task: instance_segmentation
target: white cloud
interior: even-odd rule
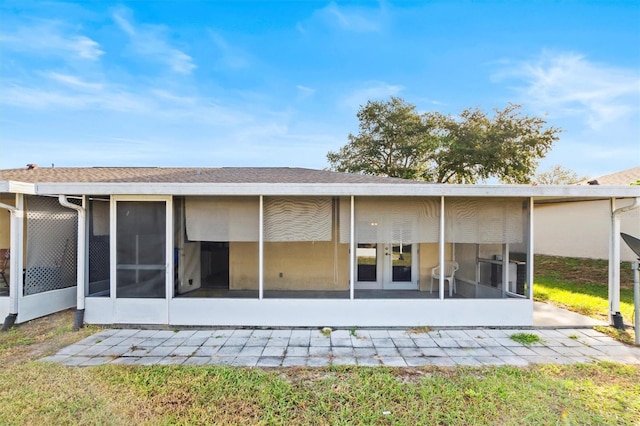
[[[218,62],[228,68],[236,69],[240,68],[244,68],[250,65],[250,60],[249,55],[239,48],[230,44],[226,39],[216,32],[210,30],[209,32],[211,39],[217,48],[220,55]]]
[[[551,116],[562,117],[567,116],[582,117],[591,128],[596,129],[638,113],[638,96],[640,96],[640,77],[635,70],[591,62],[582,55],[563,52],[544,52],[534,60],[509,65],[493,76],[494,80],[517,79],[521,81],[515,88],[522,98],[521,102],[531,106],[540,111],[548,112]]]
[[[317,22],[325,26],[333,27],[345,31],[359,33],[379,32],[384,28],[387,17],[386,9],[384,7],[376,8],[353,7],[345,6],[338,6],[335,2],[331,2],[326,6],[315,11],[311,17],[306,21],[297,23],[296,27],[299,32],[306,33],[309,27],[313,27]]]
[[[341,103],[344,107],[352,110],[356,110],[367,103],[370,100],[383,100],[391,96],[396,96],[403,90],[403,86],[389,84],[384,82],[372,81],[374,82],[367,82],[360,88],[354,90],[342,98]]]
[[[296,85],[296,88],[298,92],[298,99],[306,99],[313,96],[315,94],[316,90],[312,88],[302,85]]]
[[[50,79],[63,84],[72,88],[85,91],[98,91],[103,89],[103,85],[99,83],[95,83],[87,82],[83,80],[78,77],[71,75],[54,72],[48,72],[43,74]]]
[[[114,11],[112,15],[114,20],[124,33],[129,36],[131,49],[134,53],[143,57],[146,59],[163,63],[168,66],[173,71],[180,74],[190,74],[196,67],[191,56],[178,49],[171,46],[166,40],[166,36],[167,28],[163,26],[150,25],[144,24],[136,25],[132,18],[127,17],[132,13],[127,9],[120,7]]]
[[[30,22],[23,22],[15,28],[10,30],[4,29],[0,34],[0,42],[3,48],[35,56],[43,56],[47,57],[54,56],[62,57],[66,59],[81,59],[91,61],[97,61],[104,53],[98,42],[84,35],[75,34],[74,30],[60,22],[48,20],[41,20]]]
[[[2,89],[4,95],[0,99],[1,104],[37,110],[57,109],[64,108],[75,110],[93,110],[112,111],[132,113],[144,113],[152,110],[152,105],[145,99],[128,92],[116,89],[108,91],[96,86],[91,88],[99,93],[81,93],[76,90],[70,91],[66,87],[48,88],[40,88],[12,85]],[[72,79],[67,78],[63,85],[68,86]],[[72,88],[82,87],[77,84]]]
[[[188,96],[159,87],[144,87],[134,88],[113,84],[88,82],[77,76],[53,72],[41,73],[49,80],[49,84],[42,84],[36,87],[16,84],[5,84],[0,86],[3,95],[0,99],[1,104],[39,111],[54,110],[60,112],[64,109],[75,111],[91,111],[135,114],[155,120],[160,119],[165,123],[197,123],[213,126],[237,126],[253,122],[256,115],[245,111],[256,110],[256,105],[235,107],[222,103],[211,97],[199,96]]]

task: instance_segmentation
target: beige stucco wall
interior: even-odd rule
[[[10,248],[10,212],[4,209],[0,209],[0,248]],[[15,205],[15,197],[6,198],[8,197],[0,197],[0,202],[10,205]]]
[[[264,290],[349,290],[349,263],[348,244],[334,244],[334,242],[265,242],[264,247]],[[230,289],[256,289],[258,285],[258,243],[230,243],[229,251],[230,261]]]
[[[609,244],[611,220],[610,202],[606,200],[595,201],[573,202],[536,205],[534,211],[534,250],[536,254],[599,259],[609,259]],[[621,231],[640,238],[640,208],[621,214]],[[621,241],[620,252],[622,261],[633,261],[637,259],[623,241]],[[630,200],[617,200],[616,209],[630,204]]]
[[[265,290],[308,290],[345,291],[349,289],[349,244],[339,244],[335,246],[333,242],[287,242],[285,243],[265,243],[264,252]],[[258,243],[247,243],[233,242],[229,244],[230,268],[230,289],[258,289]],[[419,250],[419,278],[421,291],[429,291],[432,268],[438,264],[438,243],[422,243]],[[445,258],[450,261],[452,254],[452,244],[445,244]]]
[[[259,247],[257,242],[229,242],[229,289],[249,289],[258,290],[258,261]]]
[[[419,269],[420,273],[419,275],[420,291],[429,291],[430,287],[432,269],[439,264],[439,243],[421,243],[419,250]],[[453,245],[449,243],[445,243],[445,260],[451,260],[452,254],[452,249]]]

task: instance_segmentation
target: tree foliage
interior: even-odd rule
[[[407,103],[401,98],[391,97],[389,101],[370,101],[358,111],[359,131],[358,135],[348,134],[349,142],[338,151],[326,154],[331,170],[394,177],[444,183],[473,183],[490,178],[497,178],[504,183],[529,183],[540,158],[544,157],[558,137],[560,130],[554,127],[546,127],[546,121],[541,118],[524,115],[519,105],[510,104],[502,110],[494,110],[492,117],[477,108],[466,109],[454,117],[436,112],[418,113],[415,106]]]
[[[586,177],[582,177],[572,170],[565,168],[560,165],[555,165],[546,171],[537,173],[535,176],[535,183],[542,185],[565,185],[574,184],[589,179]]]

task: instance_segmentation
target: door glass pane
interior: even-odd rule
[[[373,243],[368,244],[366,243],[359,243],[356,248],[357,264],[357,281],[364,282],[377,282],[377,244]]]
[[[117,203],[117,242],[116,246],[117,256],[117,289],[116,296],[120,298],[165,298],[166,244],[166,209],[165,202],[131,202],[127,201]]]
[[[392,244],[392,282],[411,282],[412,270],[411,272],[412,264],[412,248],[411,244]]]

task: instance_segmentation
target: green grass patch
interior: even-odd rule
[[[458,425],[481,424],[522,425],[588,424],[636,424],[640,419],[640,368],[607,363],[569,366],[543,365],[528,367],[439,368],[433,367],[404,369],[355,367],[268,369],[235,368],[218,366],[152,366],[146,367],[104,366],[88,368],[68,368],[56,364],[31,362],[0,371],[0,424],[321,424],[437,424]]]
[[[521,344],[529,346],[535,343],[544,343],[544,340],[537,335],[532,333],[517,333],[510,335],[510,339]]]
[[[45,424],[163,425],[182,424],[319,424],[437,424],[458,425],[481,424],[519,425],[593,424],[640,425],[640,367],[606,363],[579,365],[536,365],[525,368],[506,366],[471,368],[396,368],[374,367],[280,368],[276,369],[238,368],[219,366],[126,366],[108,365],[80,368],[33,360],[98,330],[84,329],[77,333],[71,332],[72,311],[20,325],[13,332],[0,335],[0,405],[0,425]]]
[[[615,328],[611,326],[595,326],[594,329],[611,337],[621,342],[631,345],[635,345],[635,336],[632,330],[620,330]]]
[[[7,331],[0,334],[0,350],[4,350],[18,346],[25,346],[33,344],[36,341],[34,337],[24,333],[18,328],[12,328]]]
[[[534,287],[534,300],[550,303],[569,310],[604,321],[608,321],[609,310],[608,293],[608,262],[604,260],[570,258],[536,255],[535,260],[536,275]],[[632,323],[634,318],[633,293],[633,271],[629,262],[622,262],[620,273],[620,311],[626,323]],[[618,331],[610,327],[602,327],[597,329],[622,342],[632,344],[634,340],[634,330]]]
[[[534,288],[534,298],[539,301],[548,302],[584,315],[607,321],[609,313],[608,292],[608,262],[604,260],[571,258],[537,255],[535,259],[535,266],[536,274]],[[620,311],[626,321],[630,321],[633,316],[633,273],[630,262],[621,262],[621,289],[620,294],[621,302]]]
[[[607,320],[609,307],[608,298],[608,286],[605,284],[579,284],[548,277],[537,277],[534,286],[534,298],[539,301],[550,302],[561,307],[589,316],[603,320]],[[630,321],[633,316],[633,290],[622,288],[620,294],[620,311],[626,321]]]

